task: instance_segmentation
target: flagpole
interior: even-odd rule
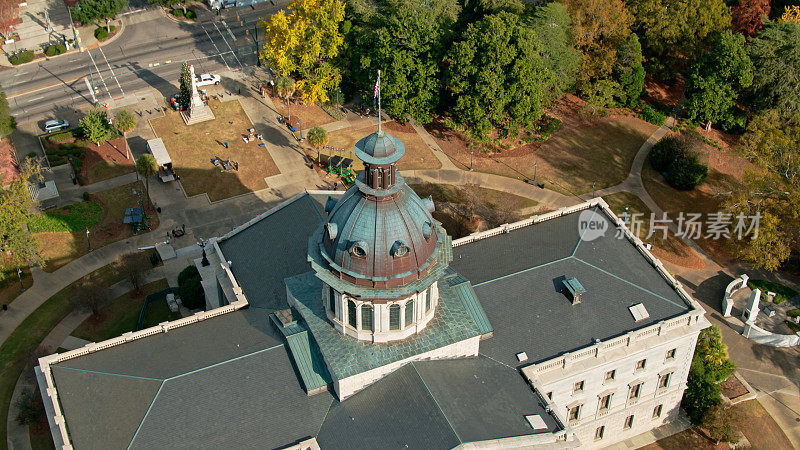
[[[382,133],[381,128],[381,92],[380,79],[380,75],[381,71],[379,69],[378,72],[378,83],[377,81],[378,89],[378,133],[380,134]]]

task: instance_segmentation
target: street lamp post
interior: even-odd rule
[[[537,167],[537,161],[535,161],[534,164],[534,174],[533,181],[534,185],[536,185]]]
[[[623,223],[627,225],[627,218],[629,207],[626,206],[623,218]]]
[[[21,268],[18,267],[17,274],[18,272],[18,277],[21,291],[23,291],[25,290],[21,277],[22,272]]]
[[[86,227],[86,236],[88,245],[89,249],[88,247],[89,252],[93,251],[89,237],[90,233],[88,229],[88,227]]]
[[[473,150],[470,150],[470,171],[474,170],[473,169]]]
[[[595,191],[596,181],[593,181],[592,187],[593,191],[592,198],[596,197],[595,196]]]
[[[83,52],[84,51],[80,44],[80,41],[79,36],[74,26],[74,23],[71,14],[71,9],[68,5],[67,8],[69,16],[70,24],[73,32],[74,42],[79,51]],[[80,10],[81,8],[78,4],[77,8]]]

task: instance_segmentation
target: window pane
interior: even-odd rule
[[[356,306],[354,301],[350,300],[348,303],[348,322],[352,327],[356,327]]]
[[[400,328],[400,306],[396,304],[392,304],[389,309],[390,311],[389,318],[389,322],[390,330],[396,330]]]
[[[361,307],[362,323],[362,330],[374,331],[373,326],[373,308],[369,305],[364,305]]]
[[[431,287],[428,287],[426,291],[426,312],[429,312],[431,308],[432,301],[431,296],[431,291],[432,291]]]
[[[328,291],[329,297],[329,308],[331,312],[335,315],[335,295],[334,291],[332,287],[329,287],[329,293]]]
[[[414,304],[413,300],[408,302],[407,302],[405,306],[405,326],[407,327],[413,323],[414,321]]]

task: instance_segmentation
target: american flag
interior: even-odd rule
[[[373,107],[375,106],[377,97],[380,89],[380,76],[379,74],[375,84],[374,89],[373,103]]]

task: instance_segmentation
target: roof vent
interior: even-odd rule
[[[635,321],[636,322],[647,319],[650,317],[648,312],[645,307],[642,303],[638,303],[629,307],[629,311],[630,311]]]
[[[587,291],[574,276],[563,280],[562,282],[566,288],[573,304],[580,303],[582,295]]]
[[[537,414],[531,415],[525,415],[525,419],[534,430],[545,430],[548,428],[541,416]]]
[[[528,357],[526,353],[527,352],[519,352],[521,353],[517,353],[516,356],[519,362],[522,362],[527,361]]]
[[[333,198],[329,196],[325,204],[325,211],[326,213],[330,213],[336,205],[337,201]]]
[[[328,236],[331,241],[335,240],[338,234],[338,227],[336,223],[331,222],[327,222],[325,225]]]

